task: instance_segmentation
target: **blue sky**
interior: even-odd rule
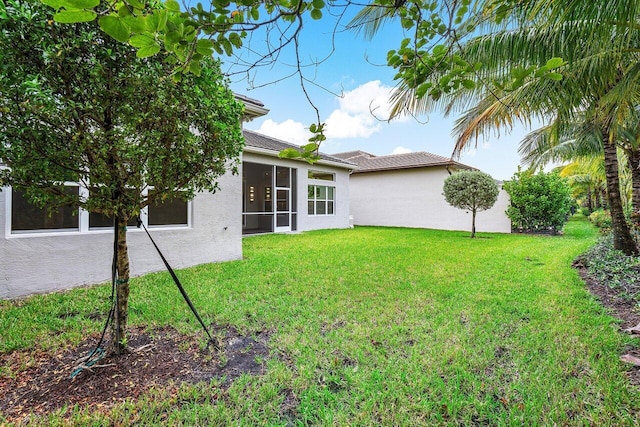
[[[450,132],[456,117],[444,118],[438,114],[432,114],[427,117],[409,118],[388,122],[380,119],[388,117],[388,93],[396,85],[393,79],[394,71],[386,65],[386,53],[399,45],[402,35],[397,29],[386,27],[370,41],[352,32],[338,32],[332,44],[333,19],[305,24],[300,50],[303,63],[308,64],[329,56],[327,60],[316,66],[305,67],[304,75],[314,83],[306,86],[311,99],[320,112],[320,120],[327,123],[327,138],[320,150],[329,154],[342,151],[361,150],[377,155],[414,151],[425,151],[449,157],[455,144]],[[305,97],[298,75],[282,80],[294,71],[293,49],[281,53],[275,64],[250,71],[251,83],[244,74],[232,75],[232,89],[236,92],[262,101],[271,112],[266,116],[246,124],[246,128],[296,144],[303,144],[309,136],[308,126],[316,121],[316,113]],[[509,133],[503,132],[479,143],[477,148],[464,153],[459,161],[482,170],[501,180],[510,179],[520,163],[517,148],[519,142],[526,133],[525,129],[515,129]],[[255,35],[246,44],[247,48],[258,49],[264,44],[264,36]],[[223,69],[237,71],[245,68],[229,65],[232,61],[226,60]],[[251,59],[246,50],[239,52],[243,59]]]

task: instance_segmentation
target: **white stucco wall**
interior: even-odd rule
[[[113,249],[113,235],[111,230],[82,232],[37,233],[12,235],[7,227],[7,191],[1,191],[0,196],[0,223],[4,228],[4,238],[0,240],[0,299],[13,298],[30,294],[70,288],[85,284],[92,284],[110,280]],[[209,262],[240,259],[242,255],[241,228],[241,176],[228,174],[220,178],[220,190],[216,194],[204,193],[197,195],[192,202],[190,227],[155,229],[150,229],[152,236],[173,268],[181,268]],[[132,275],[135,276],[150,272],[164,270],[164,265],[143,230],[134,228],[128,230],[128,241]]]
[[[113,249],[113,237],[112,230],[11,234],[8,219],[7,188],[0,193],[0,231],[4,231],[0,244],[0,299],[14,298],[33,294],[73,288],[81,285],[98,283],[110,280]],[[227,174],[219,180],[220,190],[214,194],[206,193],[198,194],[191,204],[191,222],[189,227],[169,228],[150,228],[152,236],[173,268],[182,268],[205,263],[240,259],[242,255],[242,174],[235,175]],[[349,224],[349,169],[319,164],[311,166],[307,162],[290,160],[254,153],[246,153],[242,155],[244,161],[298,168],[297,195],[298,231],[331,228],[347,228]],[[166,269],[143,230],[131,226],[128,231],[128,241],[132,277]],[[320,185],[331,185],[336,187],[335,215],[311,216],[307,214],[307,186],[314,183]],[[308,180],[306,172],[310,169],[335,173],[336,180],[332,182]]]
[[[449,205],[442,194],[444,181],[449,174],[444,167],[432,167],[378,172],[356,173],[351,175],[350,185],[351,199],[351,211],[356,225],[394,226],[451,230],[471,230],[471,214]],[[492,232],[511,233],[511,224],[505,213],[510,199],[505,191],[501,190],[498,200],[492,209],[477,213],[476,230],[480,232]]]
[[[242,161],[294,168],[297,168],[297,231],[306,231],[319,229],[340,228],[349,228],[350,201],[350,190],[349,169],[320,163],[312,165],[304,161],[283,159],[277,157],[244,151]],[[335,215],[308,215],[308,188],[310,184],[329,186],[334,186],[336,191],[335,202]],[[316,171],[335,173],[335,181],[317,180],[308,180],[308,173],[310,169]]]

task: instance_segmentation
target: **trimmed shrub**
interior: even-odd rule
[[[496,203],[499,193],[499,189],[494,179],[489,175],[480,171],[461,171],[453,174],[446,178],[444,182],[443,193],[445,199],[450,205],[460,209],[471,211],[472,215],[472,231],[471,238],[475,237],[476,228],[475,224],[477,211],[478,212],[490,209]]]
[[[612,221],[610,212],[606,210],[598,210],[591,213],[588,218],[589,218],[590,222],[594,224],[595,226],[604,230],[610,230],[612,226]]]
[[[568,184],[558,173],[546,173],[540,170],[537,174],[530,170],[526,171],[518,171],[511,180],[504,183],[504,188],[509,194],[511,201],[510,205],[506,212],[507,216],[511,219],[513,229],[534,232],[545,232],[550,231],[554,233],[564,225],[568,219],[571,209],[574,204]]]

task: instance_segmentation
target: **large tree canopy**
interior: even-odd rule
[[[126,242],[126,224],[146,206],[177,197],[188,199],[201,190],[216,190],[218,177],[236,166],[243,144],[241,128],[242,105],[238,103],[222,77],[218,63],[210,58],[201,60],[205,66],[200,74],[188,74],[178,83],[171,78],[171,66],[156,58],[139,59],[132,47],[105,36],[94,22],[64,26],[46,18],[48,11],[36,0],[11,0],[0,18],[0,158],[8,167],[0,171],[0,184],[23,190],[36,205],[71,206],[114,218],[119,226],[118,239],[118,312],[116,318],[120,340],[124,337],[129,270]],[[79,183],[78,191],[64,191],[64,182]]]
[[[54,19],[60,22],[98,21],[101,29],[115,39],[135,47],[140,58],[162,53],[174,66],[175,79],[183,73],[201,73],[203,60],[212,54],[227,55],[229,62],[238,61],[248,70],[271,65],[287,47],[294,49],[296,60],[291,75],[299,74],[302,88],[312,80],[303,75],[310,65],[317,65],[321,60],[312,59],[303,64],[301,58],[318,58],[313,46],[306,46],[311,55],[299,53],[305,20],[321,20],[333,22],[336,32],[347,28],[364,29],[365,35],[371,36],[385,23],[399,26],[404,34],[398,41],[398,48],[388,52],[388,64],[397,70],[396,79],[414,90],[416,96],[410,99],[412,103],[427,95],[433,98],[456,91],[473,89],[476,84],[475,76],[482,63],[470,61],[456,51],[457,46],[471,34],[484,31],[490,25],[507,25],[516,21],[559,15],[551,0],[412,0],[408,1],[376,0],[369,2],[310,0],[280,0],[269,2],[258,0],[213,0],[203,3],[181,4],[175,0],[127,0],[115,2],[100,0],[41,0],[50,6]],[[562,61],[544,62],[509,77],[507,87],[519,86],[526,78],[556,77],[554,70]],[[318,123],[309,128],[313,136],[303,148],[302,157],[312,159],[324,137],[324,128],[316,108]],[[360,11],[350,23],[346,17],[353,16],[353,10]],[[289,151],[285,156],[300,157],[299,153]],[[568,11],[579,9],[573,1]],[[617,5],[616,11],[627,10]]]

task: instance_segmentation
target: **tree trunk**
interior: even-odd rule
[[[474,238],[476,233],[476,227],[475,223],[476,219],[476,211],[474,208],[472,211],[472,229],[471,238]]]
[[[627,154],[632,180],[632,206],[633,210],[637,212],[640,211],[640,148],[633,150],[628,150]]]
[[[117,231],[117,249],[116,268],[117,272],[116,285],[116,303],[112,328],[111,345],[110,352],[118,355],[126,348],[126,329],[128,317],[129,279],[129,263],[128,250],[126,238],[127,228],[126,230],[127,221],[119,217]]]
[[[589,214],[592,212],[593,212],[593,197],[591,187],[591,185],[588,185],[587,194],[587,207]]]
[[[628,150],[628,160],[632,178],[632,202],[631,223],[634,228],[636,233],[640,232],[640,148],[636,149]]]
[[[607,194],[607,198],[612,220],[612,228],[614,248],[621,251],[627,255],[638,255],[638,249],[632,237],[627,223],[624,214],[620,191],[619,175],[616,145],[610,141],[608,132],[603,132],[604,153]]]

